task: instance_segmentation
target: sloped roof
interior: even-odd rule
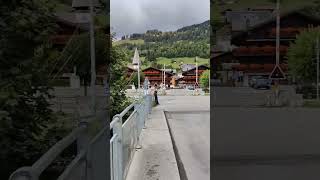
[[[191,69],[195,68],[196,65],[192,64],[184,64],[180,65],[180,67],[182,71],[183,72],[187,71]]]
[[[152,69],[162,72],[163,70],[152,67],[148,67],[142,70],[142,72],[143,72],[147,70]],[[165,73],[167,74],[174,75],[172,73],[168,72]]]
[[[275,15],[270,18],[260,23],[253,26],[246,31],[239,32],[232,35],[232,39],[237,38],[239,37],[247,34],[247,32],[260,28],[268,24],[276,21],[276,17]],[[304,9],[300,9],[298,10],[294,10],[283,13],[280,16],[280,18],[283,18],[296,14],[300,15],[304,17],[320,23],[320,19],[314,16],[307,14],[303,12],[300,11]]]
[[[191,69],[182,73],[182,74],[186,74],[184,73],[189,72],[196,69],[198,67],[195,67]],[[198,68],[199,70],[199,67],[205,67],[206,69],[210,69],[210,68],[204,65],[199,65]]]
[[[127,67],[129,69],[133,70],[134,71],[138,71],[132,66],[134,65],[128,64]]]

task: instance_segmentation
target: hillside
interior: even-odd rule
[[[137,34],[138,33],[131,34],[129,38],[123,37],[122,40],[112,43],[127,49],[131,54],[136,46],[140,51],[140,56],[145,56],[147,61],[152,62],[161,57],[166,58],[170,58],[193,57],[198,56],[202,58],[209,58],[209,51],[210,47],[209,42],[210,36],[209,38],[210,25],[209,21],[205,21],[205,22],[184,27],[181,28],[175,31],[164,32],[157,30],[149,30],[145,32],[147,33]]]

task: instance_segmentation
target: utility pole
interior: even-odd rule
[[[164,74],[163,78],[164,80],[164,87],[166,87],[165,74],[165,63],[164,65],[164,72],[163,70]]]
[[[96,96],[95,87],[96,77],[95,60],[95,42],[94,35],[95,37],[94,30],[94,11],[93,0],[90,0],[90,50],[91,68],[91,93],[92,107],[92,111],[94,115],[96,112]]]
[[[197,55],[195,59],[196,59],[196,84],[198,87],[198,68]]]
[[[319,50],[319,37],[317,37],[317,79],[316,77],[317,81],[316,85],[317,87],[316,86],[317,93],[317,101],[319,101],[319,53],[320,55]]]
[[[276,65],[279,65],[280,61],[280,51],[279,53],[280,45],[280,0],[277,0],[277,18],[276,33]]]
[[[138,59],[138,93],[140,89],[140,59]]]

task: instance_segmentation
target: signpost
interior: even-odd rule
[[[276,35],[276,62],[275,66],[273,70],[269,76],[270,79],[286,79],[285,75],[280,66],[280,51],[279,53],[280,45],[280,0],[277,0],[277,6],[276,11],[277,15]]]

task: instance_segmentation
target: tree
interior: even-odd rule
[[[110,85],[110,94],[111,92],[110,100],[110,104],[106,107],[111,110],[110,111],[111,117],[116,114],[121,112],[123,110],[128,106],[130,102],[127,98],[125,93],[126,87],[130,82],[125,75],[128,59],[130,59],[127,55],[125,49],[115,46],[113,46],[109,49],[111,49],[110,55],[110,59],[108,59],[108,71],[107,69],[108,75],[108,81]]]
[[[155,62],[156,61],[156,57],[154,51],[152,51],[148,50],[146,56],[146,58],[145,59],[150,62]]]
[[[289,72],[292,76],[297,78],[299,80],[310,82],[314,82],[316,78],[316,62],[315,57],[316,53],[315,49],[316,45],[316,39],[320,37],[320,29],[318,28],[314,28],[316,29],[312,29],[304,31],[298,35],[294,43],[291,44],[288,50],[287,56],[288,60]]]
[[[209,87],[209,83],[210,79],[209,80],[210,76],[210,70],[207,70],[203,72],[200,77],[200,86],[203,88],[207,88]]]
[[[47,42],[49,35],[54,33],[55,27],[53,16],[53,5],[48,0],[34,0],[32,1],[19,0],[15,1],[0,1],[1,9],[0,16],[5,18],[0,18],[0,76],[1,80],[0,85],[0,144],[1,148],[0,153],[0,157],[1,171],[0,176],[6,179],[10,172],[23,165],[30,164],[44,152],[50,144],[49,140],[44,139],[50,124],[54,122],[54,118],[47,99],[52,97],[48,91],[50,87],[48,84],[48,71],[51,66],[50,60],[51,52],[50,44]]]

